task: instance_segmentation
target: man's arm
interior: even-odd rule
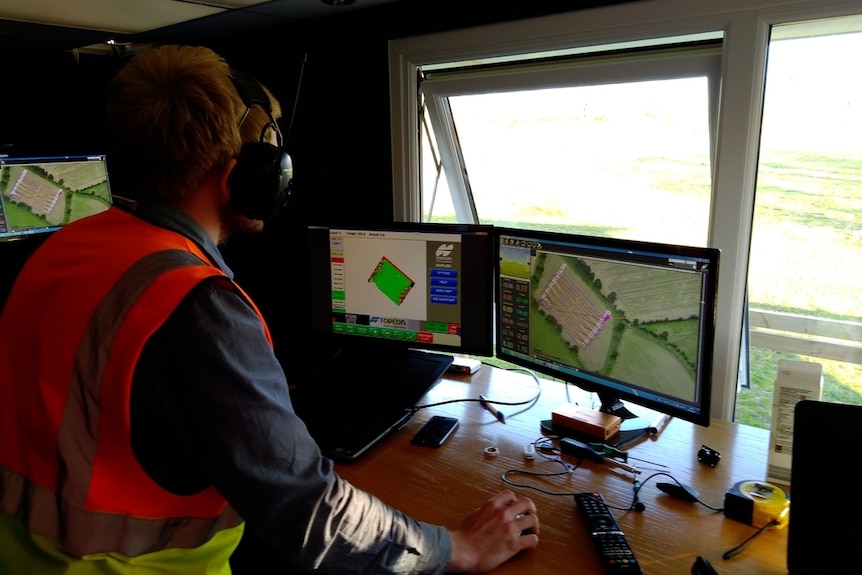
[[[292,409],[285,375],[265,337],[259,319],[242,297],[219,280],[200,285],[149,340],[136,369],[132,393],[132,438],[136,456],[150,476],[166,490],[187,495],[213,484],[263,539],[306,567],[324,567],[324,572],[351,573],[383,571],[415,573],[441,573],[450,559],[450,539],[446,529],[413,520],[339,478]]]

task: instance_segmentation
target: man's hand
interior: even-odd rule
[[[535,505],[530,498],[517,499],[512,491],[504,490],[467,517],[458,529],[451,533],[452,553],[447,572],[458,573],[480,573],[490,570],[509,559],[521,550],[535,548],[538,543],[539,523]]]

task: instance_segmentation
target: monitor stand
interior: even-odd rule
[[[619,433],[606,443],[614,447],[620,447],[646,436],[655,435],[659,432],[655,422],[639,416],[627,409],[622,401],[616,397],[607,393],[597,392],[602,406],[596,411],[617,416],[622,419]],[[546,432],[563,437],[569,437],[586,443],[597,442],[596,438],[585,435],[569,428],[554,424],[552,420],[542,420],[541,425]]]
[[[639,432],[644,435],[649,434],[656,434],[658,430],[651,421],[639,416],[632,412],[625,406],[621,400],[614,396],[601,392],[597,392],[601,403],[600,412],[617,416],[622,419],[620,432]]]

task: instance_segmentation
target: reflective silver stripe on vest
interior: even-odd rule
[[[182,250],[166,250],[148,255],[138,261],[123,274],[98,306],[85,331],[76,360],[69,397],[59,431],[58,495],[38,487],[24,477],[5,469],[0,469],[4,486],[0,495],[4,508],[16,515],[30,531],[58,539],[69,550],[83,555],[109,551],[132,557],[167,548],[200,546],[217,531],[238,525],[242,519],[228,506],[221,516],[207,519],[193,518],[148,519],[131,517],[115,513],[102,513],[83,509],[97,446],[101,385],[112,344],[126,316],[143,294],[160,275],[182,267],[208,265],[192,253]],[[71,476],[77,477],[74,482],[65,481]]]
[[[196,548],[208,541],[217,532],[239,525],[243,521],[229,505],[220,516],[208,519],[194,518],[147,519],[112,513],[101,513],[63,504],[58,508],[57,496],[50,491],[37,486],[21,475],[0,466],[0,504],[3,510],[17,517],[30,532],[57,539],[71,552],[81,556],[105,552],[115,552],[128,557],[134,557],[168,548]]]

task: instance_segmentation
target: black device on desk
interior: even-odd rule
[[[862,500],[859,493],[859,476],[852,455],[862,442],[862,406],[810,400],[797,402],[794,410],[787,554],[787,567],[790,575],[812,575],[862,572],[856,548],[862,538],[859,520],[862,515]],[[849,455],[845,458],[831,456],[836,449],[846,448]]]
[[[453,361],[452,353],[490,356],[493,352],[493,238],[491,226],[462,224],[427,224],[400,222],[377,225],[315,225],[308,228],[312,337],[319,341],[318,349],[332,350],[315,359],[317,366],[306,376],[292,379],[295,408],[326,455],[343,459],[355,459],[389,432],[404,426],[419,399],[434,385]]]
[[[425,447],[437,448],[443,445],[445,442],[458,426],[459,422],[457,418],[447,416],[435,415],[430,418],[411,439],[411,443]]]
[[[586,524],[596,550],[608,575],[638,575],[642,572],[639,564],[624,535],[600,493],[596,492],[575,493],[574,498],[578,509]]]
[[[709,426],[713,347],[720,250],[712,248],[684,246],[519,229],[495,228],[497,258],[497,357],[562,380],[599,395],[601,412],[622,417],[621,433],[651,428],[653,422],[638,418],[623,405],[623,400],[703,426]]]

